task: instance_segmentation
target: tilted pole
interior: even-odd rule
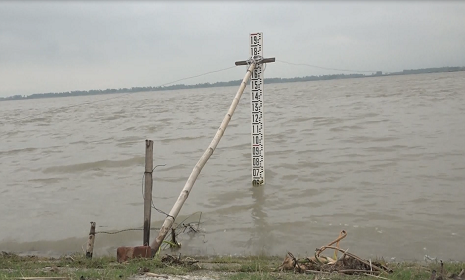
[[[257,62],[252,61],[242,82],[230,107],[210,145],[195,166],[186,183],[178,199],[169,213],[162,226],[156,239],[151,243],[152,255],[153,257],[158,250],[161,244],[170,230],[175,219],[179,213],[181,208],[186,200],[194,184],[202,169],[210,157],[212,155],[225,131],[239,102],[247,82],[250,78]]]

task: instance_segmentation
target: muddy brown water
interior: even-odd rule
[[[349,233],[340,246],[362,257],[372,258],[381,256],[398,260],[422,260],[426,255],[443,259],[465,260],[464,239],[465,233],[465,72],[429,74],[265,85],[265,101],[266,185],[258,188],[251,185],[249,93],[244,95],[221,142],[199,177],[177,221],[194,222],[201,216],[201,234],[179,236],[183,254],[247,255],[252,254],[285,255],[288,251],[300,256],[313,254],[314,250],[336,238],[343,228]],[[59,255],[83,250],[92,220],[97,222],[97,231],[111,231],[141,227],[143,223],[142,177],[144,169],[145,139],[154,139],[154,164],[167,164],[155,170],[153,200],[155,206],[167,212],[171,209],[194,166],[211,141],[232,100],[237,87],[216,88],[131,94],[112,99],[115,95],[0,102],[0,250],[49,255]],[[142,231],[129,231],[118,234],[96,234],[95,255],[115,254],[116,247],[142,245]],[[152,211],[153,227],[160,226],[165,215]]]

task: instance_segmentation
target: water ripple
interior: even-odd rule
[[[266,85],[265,109],[266,186],[251,187],[250,130],[250,93],[244,95],[221,141],[197,180],[181,212],[185,217],[202,210],[202,225],[205,229],[205,237],[183,240],[182,253],[248,254],[260,252],[274,255],[289,251],[303,256],[309,249],[301,246],[301,240],[312,240],[310,246],[320,246],[335,238],[345,228],[350,236],[343,247],[357,247],[357,253],[365,257],[383,256],[421,260],[425,253],[448,259],[464,258],[457,248],[458,237],[465,235],[461,221],[465,220],[464,194],[465,172],[465,121],[464,72]],[[23,251],[52,250],[60,255],[69,251],[80,251],[89,221],[94,221],[105,230],[141,227],[143,204],[141,189],[144,172],[145,139],[154,139],[154,165],[166,164],[153,172],[153,203],[167,213],[171,209],[194,167],[212,140],[232,100],[236,88],[226,87],[133,94],[98,103],[102,96],[89,96],[0,103],[0,175],[1,249]],[[140,232],[98,237],[100,253],[114,255],[118,244],[140,244]],[[154,227],[161,224],[165,216],[156,212],[152,214]],[[63,217],[63,224],[56,224],[57,217]],[[29,118],[16,123],[14,118]]]

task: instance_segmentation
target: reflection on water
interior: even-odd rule
[[[253,199],[251,212],[253,223],[252,235],[250,241],[251,242],[250,246],[254,245],[254,246],[259,248],[259,250],[263,250],[263,253],[267,252],[268,247],[272,245],[273,236],[269,229],[267,219],[267,215],[263,209],[265,200],[264,195],[265,186],[256,186],[251,188],[252,190],[252,199]]]
[[[465,73],[445,73],[266,85],[264,110],[266,121],[266,186],[251,186],[250,137],[250,95],[244,95],[219,145],[200,175],[176,222],[188,217],[187,222],[196,222],[200,215],[188,216],[201,210],[203,233],[195,236],[181,235],[182,254],[267,254],[284,256],[288,250],[297,255],[313,254],[314,249],[334,240],[343,228],[349,234],[340,245],[366,258],[380,256],[402,259],[422,259],[425,254],[444,259],[465,259],[465,254],[457,248],[465,234],[465,207],[463,203],[465,176],[465,123],[463,119],[465,112]],[[97,221],[97,232],[143,227],[143,201],[141,191],[141,180],[144,170],[145,139],[154,139],[154,165],[167,164],[154,172],[153,200],[156,207],[166,212],[171,209],[194,166],[209,144],[232,101],[236,88],[227,87],[133,94],[100,102],[108,96],[92,96],[6,102],[0,102],[0,250],[31,252],[53,255],[82,250],[87,238],[90,221]],[[130,231],[115,235],[97,234],[95,254],[114,254],[116,247],[142,245],[141,231]],[[160,226],[165,216],[153,210],[153,227]],[[152,240],[158,232],[152,231]]]

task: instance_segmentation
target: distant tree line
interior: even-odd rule
[[[8,97],[0,97],[0,101],[46,98],[75,96],[96,95],[122,93],[132,93],[152,91],[161,91],[185,89],[206,88],[215,87],[238,86],[243,80],[233,80],[227,82],[201,83],[193,85],[178,84],[169,86],[157,87],[147,86],[149,87],[137,87],[100,90],[78,91],[74,91],[51,93],[38,93],[30,95],[16,95]],[[465,71],[465,67],[440,67],[438,68],[428,68],[422,69],[404,70],[401,72],[383,73],[379,71],[370,75],[358,74],[340,74],[286,78],[265,78],[265,84],[279,83],[300,82],[324,80],[371,77],[379,76],[402,75],[415,74],[448,72]]]
[[[449,72],[464,71],[465,69],[465,67],[441,67],[439,68],[430,68],[422,69],[404,70],[403,69],[402,74],[415,74],[430,73],[434,73]]]

